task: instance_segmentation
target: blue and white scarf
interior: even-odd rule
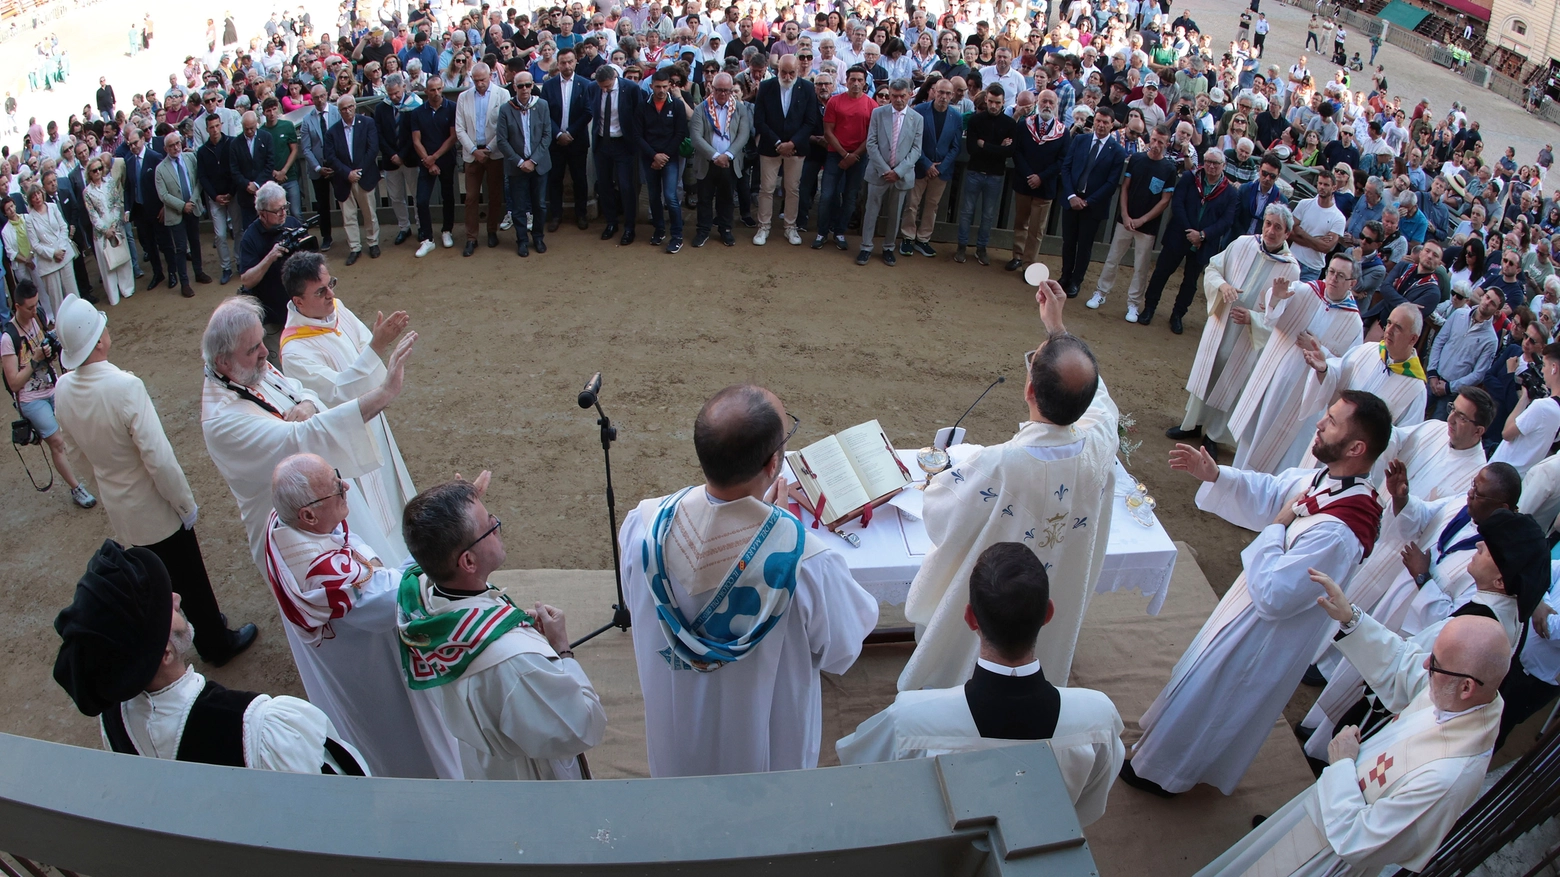
[[[657,511],[649,535],[642,541],[641,554],[660,628],[670,646],[660,652],[674,670],[691,669],[707,673],[746,657],[776,625],[789,607],[796,585],[796,575],[805,547],[806,530],[800,520],[778,506],[771,507],[768,514],[700,612],[690,621],[676,603],[668,573],[666,548],[672,539],[688,539],[692,532],[687,526],[673,527],[684,499],[699,503],[709,502],[702,493],[689,497],[689,487],[663,501]],[[680,545],[679,549],[689,554],[690,546]]]

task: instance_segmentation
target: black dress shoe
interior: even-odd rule
[[[1302,745],[1308,742],[1311,737],[1316,732],[1316,728],[1308,727],[1302,724],[1296,724],[1292,730],[1296,738]]]
[[[1078,285],[1074,284],[1066,287],[1065,291],[1066,297],[1070,299],[1078,297],[1079,293]]]
[[[551,232],[556,232],[559,228],[562,221],[558,218],[553,218],[548,221],[546,227],[546,231]]]
[[[692,245],[696,248],[701,248],[709,241],[709,232],[705,231],[698,231],[695,236]]]
[[[1018,270],[1023,264],[1021,259],[1017,258],[1013,258],[1004,265],[1004,270],[1011,272]]]
[[[989,266],[990,264],[989,258],[985,248],[983,247],[977,247],[975,251],[975,255],[977,263],[983,266]]]
[[[410,229],[400,229],[394,239],[393,245],[399,246],[407,240],[411,233]]]
[[[896,265],[897,261],[895,254],[892,248],[887,248],[882,251],[882,256],[884,264],[891,267]]]
[[[1169,328],[1173,333],[1178,335],[1183,334],[1184,328],[1181,316],[1172,313],[1169,319]]]
[[[368,254],[371,259],[376,259],[380,257],[381,253],[381,248],[377,245],[369,247]]]
[[[633,228],[629,228],[622,235],[619,242],[621,246],[627,246],[633,243],[635,239],[635,232]]]
[[[209,666],[220,668],[245,651],[256,641],[258,634],[258,628],[254,623],[249,623],[236,630],[228,630],[226,648],[220,653],[209,657],[201,656]]]
[[[617,235],[618,229],[616,225],[609,223],[604,229],[599,238],[604,241],[610,240]]]
[[[1132,767],[1130,759],[1124,760],[1119,775],[1120,779],[1131,787],[1168,799],[1180,794],[1167,791],[1158,784],[1137,775]]]
[[[345,265],[350,266],[356,263],[360,257],[362,251],[351,251],[345,261]],[[469,250],[466,255],[470,255]]]
[[[529,256],[529,250],[526,239],[523,236],[516,239],[516,249],[518,256],[523,258]]]
[[[473,256],[477,248],[477,244],[476,240],[467,240],[463,249],[463,256],[468,257]]]
[[[547,250],[547,248],[543,236],[539,235],[534,235],[532,239],[532,249],[534,249],[537,254],[544,254]]]
[[[496,248],[499,243],[499,236],[495,233],[489,233],[487,239],[487,246],[490,248]]]
[[[1172,427],[1165,430],[1165,436],[1171,440],[1184,442],[1202,438],[1202,433],[1201,426],[1188,430],[1177,427]]]
[[[170,289],[174,289],[180,284],[176,277],[170,274],[167,279],[167,287]]]
[[[1310,687],[1324,687],[1328,681],[1315,664],[1312,664],[1307,667],[1305,674],[1302,678],[1302,683]]]
[[[656,231],[658,232],[653,233],[649,241],[652,246],[660,246],[664,244],[666,237],[664,232]]]
[[[871,256],[871,250],[860,250],[857,255],[855,262],[858,266],[864,266],[869,263]]]
[[[735,247],[735,240],[733,230],[729,228],[720,229],[720,237],[723,244],[728,247]]]
[[[1201,447],[1207,452],[1214,463],[1217,464],[1220,462],[1220,451],[1217,443],[1205,435],[1201,442]]]
[[[1152,309],[1148,309],[1141,312],[1138,317],[1137,324],[1140,326],[1146,326],[1150,324],[1154,315],[1154,311]]]
[[[203,271],[198,271],[195,276],[196,282],[203,284],[209,284],[213,282],[211,276]],[[88,300],[91,301],[90,297]]]
[[[579,216],[576,221],[577,227],[582,230],[587,230],[589,226],[589,221],[583,216]],[[549,231],[556,230],[556,221],[549,229]]]

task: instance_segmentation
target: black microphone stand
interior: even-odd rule
[[[631,626],[631,616],[624,597],[618,543],[618,525],[615,508],[615,497],[612,481],[610,454],[611,443],[617,438],[617,431],[603,410],[598,399],[595,403],[600,431],[600,440],[604,455],[606,479],[606,499],[609,517],[609,527],[613,557],[613,571],[615,576],[617,603],[612,606],[613,614],[611,621],[570,644],[570,648],[574,649],[614,627],[627,632]]]

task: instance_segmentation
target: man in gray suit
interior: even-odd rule
[[[906,196],[915,185],[915,169],[922,152],[923,115],[907,111],[912,88],[908,80],[900,78],[888,82],[890,105],[877,107],[871,114],[866,145],[866,168],[867,196],[864,209],[861,247],[856,260],[857,265],[866,265],[870,259],[880,210],[886,197],[889,202],[883,260],[890,267],[896,264],[895,246]]]
[[[189,281],[189,265],[193,264],[197,282],[210,283],[212,278],[204,272],[201,265],[201,248],[198,233],[199,220],[204,214],[204,203],[195,156],[184,150],[181,134],[171,131],[164,139],[166,157],[155,169],[154,179],[156,192],[163,207],[163,223],[174,244],[174,256],[169,269],[170,280],[177,274],[182,297],[191,298],[195,293]]]
[[[510,84],[514,97],[500,108],[497,123],[496,146],[504,161],[505,200],[514,224],[517,254],[527,258],[529,248],[534,248],[538,254],[545,253],[544,231],[546,220],[546,185],[551,166],[552,129],[549,106],[539,95],[530,72],[517,72]],[[530,245],[528,249],[526,215],[530,215]]]
[[[331,178],[334,172],[326,157],[325,140],[330,128],[341,121],[338,108],[329,102],[327,88],[317,84],[310,91],[314,107],[298,124],[300,146],[304,155],[307,174],[313,185],[313,207],[319,213],[320,248],[327,251],[333,245],[330,206],[334,200]]]
[[[718,219],[722,243],[729,247],[735,244],[732,226],[735,187],[743,172],[742,161],[745,147],[753,131],[749,105],[737,98],[732,76],[720,72],[712,81],[710,97],[696,107],[688,130],[694,150],[692,169],[698,188],[697,230],[693,245],[696,249],[707,244],[713,219]]]

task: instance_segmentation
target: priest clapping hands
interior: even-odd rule
[[[395,311],[388,318],[381,312],[377,312],[375,321],[373,325],[371,346],[382,360],[391,351],[396,340],[409,325],[409,315],[404,311]]]

